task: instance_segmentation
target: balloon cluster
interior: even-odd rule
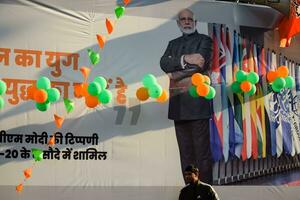
[[[259,78],[258,74],[252,71],[248,73],[242,70],[240,70],[236,72],[236,81],[232,83],[231,88],[234,93],[240,93],[244,92],[246,94],[250,96],[256,93],[256,88],[255,84],[259,82]]]
[[[162,87],[158,84],[155,76],[151,74],[147,74],[143,77],[143,81],[142,82],[144,87],[140,87],[136,92],[136,97],[141,101],[145,101],[150,97],[155,98],[158,102],[163,103],[167,101],[168,100],[168,96],[166,91],[162,89]]]
[[[216,93],[215,89],[211,86],[210,87],[211,82],[210,78],[207,76],[200,73],[196,73],[191,76],[192,86],[189,87],[189,93],[191,96],[196,98],[197,97],[201,96],[209,100],[214,98]]]
[[[6,83],[4,81],[0,80],[0,110],[4,107],[5,103],[3,98],[2,95],[6,93],[7,87]]]
[[[90,108],[94,108],[101,103],[104,104],[108,104],[112,99],[112,93],[108,90],[106,88],[107,86],[107,82],[105,78],[101,76],[96,76],[98,77],[95,77],[94,81],[88,84],[87,82],[77,85],[74,86],[75,93],[75,97],[79,98],[84,97],[85,97],[85,102],[86,106]]]
[[[28,98],[36,101],[36,108],[40,111],[45,112],[43,111],[47,111],[50,106],[50,104],[55,102],[59,100],[60,98],[60,93],[58,89],[56,88],[51,88],[51,84],[50,80],[46,77],[43,76],[38,79],[37,82],[36,86],[33,85],[27,88],[27,94]]]
[[[292,89],[295,85],[295,81],[294,81],[293,77],[289,76],[289,71],[287,67],[285,66],[281,66],[276,69],[278,70],[273,71],[269,71],[267,74],[267,80],[271,85],[273,91],[275,92],[279,92],[282,90],[280,89],[287,88]]]

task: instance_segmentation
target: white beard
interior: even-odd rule
[[[183,34],[187,34],[187,35],[191,34],[195,32],[196,28],[195,26],[192,28],[188,29],[184,29],[184,28],[180,26],[181,27],[179,27],[181,31]]]

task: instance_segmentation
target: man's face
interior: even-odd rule
[[[184,177],[186,182],[189,183],[195,183],[198,179],[198,174],[196,174],[192,172],[187,171],[185,172],[184,173]]]
[[[194,32],[195,30],[195,26],[196,22],[194,21],[193,14],[190,12],[186,10],[183,10],[179,15],[179,19],[177,21],[178,26],[182,32],[186,34],[190,34]]]

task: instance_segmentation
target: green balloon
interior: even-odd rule
[[[292,89],[295,85],[295,81],[293,77],[289,76],[288,75],[285,79],[286,85],[285,86],[290,89]]]
[[[236,72],[236,80],[241,83],[242,82],[246,80],[247,80],[247,73],[242,70],[240,70]]]
[[[0,110],[4,108],[5,102],[3,98],[3,97],[0,96]]]
[[[247,79],[250,83],[254,84],[258,83],[259,79],[259,78],[258,74],[252,71],[253,72],[251,72],[247,75]]]
[[[56,88],[51,88],[47,90],[48,97],[48,101],[51,103],[53,103],[59,100],[60,96],[60,93],[58,89]]]
[[[0,95],[6,94],[5,93],[7,89],[6,83],[4,81],[0,80]]]
[[[107,85],[107,82],[105,78],[101,76],[97,76],[96,78],[95,76],[94,82],[96,82],[100,85],[102,90],[106,89]]]
[[[199,97],[199,96],[196,90],[196,86],[192,85],[193,86],[190,86],[188,91],[190,95],[191,96],[195,98]]]
[[[215,89],[211,86],[210,85],[210,89],[208,93],[205,97],[206,99],[210,100],[214,98],[216,93]]]
[[[143,78],[143,82],[142,80],[144,87],[147,87],[145,88],[150,89],[151,86],[157,84],[157,81],[155,76],[151,74],[146,74]]]
[[[47,77],[44,76],[40,77],[37,81],[37,88],[40,89],[44,89],[46,90],[51,88],[51,83],[49,79]]]
[[[251,90],[246,93],[246,95],[251,96],[255,94],[256,92],[256,86],[253,84],[252,83]]]
[[[158,84],[154,84],[148,89],[149,95],[149,96],[153,98],[157,98],[160,97],[163,91],[162,87]]]
[[[232,89],[233,93],[242,93],[242,91],[240,87],[240,83],[238,81],[234,81],[236,82],[233,82],[231,86],[231,91]]]
[[[32,148],[32,153],[35,160],[35,161],[39,161],[43,160],[43,151],[40,149]]]
[[[64,104],[67,111],[67,113],[69,113],[73,111],[74,110],[74,106],[76,106],[73,104],[75,103],[70,100],[66,98],[64,100]]]
[[[278,77],[277,77],[272,84],[272,87],[274,84],[276,88],[281,90],[281,89],[285,87],[286,83],[284,78]]]
[[[280,92],[282,88],[277,87],[273,82],[272,86],[272,90],[275,92]]]
[[[47,111],[50,107],[50,103],[51,102],[47,101],[44,103],[37,103],[36,101],[36,105],[35,103],[37,109],[42,112],[43,112]]]
[[[91,82],[88,86],[88,93],[92,96],[98,96],[96,95],[100,94],[101,90],[101,87],[99,83],[95,82]]]
[[[121,6],[119,6],[115,8],[115,13],[118,20],[121,16],[123,16],[125,9],[125,7]]]
[[[90,49],[88,49],[88,53],[90,60],[90,62],[94,65],[100,62],[100,57],[99,53],[97,53],[95,52]]]
[[[112,94],[111,91],[105,89],[105,90],[102,91],[98,96],[99,101],[103,104],[106,104],[110,102],[112,98]]]

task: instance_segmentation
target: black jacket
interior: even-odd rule
[[[209,74],[212,52],[212,42],[211,38],[203,34],[199,34],[196,30],[196,32],[188,35],[184,35],[169,42],[168,46],[165,52],[160,61],[160,66],[164,72],[168,73],[170,80],[170,89],[169,112],[169,119],[178,120],[186,120],[207,119],[211,117],[211,110],[209,101],[202,97],[195,98],[190,96],[187,89],[191,86],[191,77],[193,73],[199,72],[207,75]],[[182,55],[189,54],[194,53],[199,53],[203,56],[205,60],[205,64],[203,70],[196,66],[192,66],[188,65],[186,70],[185,68],[183,71],[180,61]]]
[[[190,184],[185,187],[180,191],[179,200],[219,200],[219,198],[217,194],[211,186],[200,181],[199,181],[195,184]]]

